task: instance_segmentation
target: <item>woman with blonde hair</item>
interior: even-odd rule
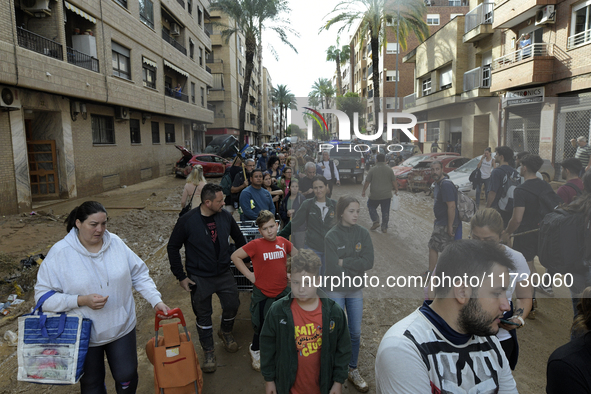
[[[201,203],[201,199],[200,197],[202,188],[206,185],[206,181],[204,177],[203,171],[203,167],[200,165],[195,165],[192,170],[188,177],[187,177],[181,200],[181,208],[183,208],[190,203],[193,208],[199,206]]]

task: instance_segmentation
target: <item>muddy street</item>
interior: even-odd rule
[[[104,204],[109,213],[108,229],[122,238],[149,266],[151,275],[163,296],[164,302],[171,307],[180,307],[184,313],[191,336],[198,338],[188,294],[183,291],[170,271],[166,251],[166,243],[178,216],[184,180],[167,176],[146,182],[96,195],[94,199]],[[25,302],[0,321],[0,393],[78,393],[78,386],[47,386],[16,382],[17,365],[16,347],[9,346],[3,338],[7,330],[16,331],[16,317],[32,308],[36,268],[21,271],[19,262],[29,254],[46,253],[53,244],[65,235],[64,218],[73,207],[90,198],[34,206],[35,214],[0,217],[0,299],[5,300],[8,295],[15,292],[15,282],[23,288]],[[432,198],[422,193],[401,192],[401,210],[390,212],[389,233],[371,232],[375,253],[374,270],[367,272],[384,280],[389,276],[417,275],[426,270],[428,262],[427,244],[432,228]],[[526,326],[519,331],[520,356],[514,375],[520,393],[545,393],[546,363],[552,351],[569,340],[569,330],[572,314],[568,289],[555,287],[555,298],[546,298],[541,293],[538,297],[538,310],[536,320],[526,320]],[[370,386],[370,392],[375,392],[374,370],[375,356],[382,336],[395,323],[421,305],[423,294],[419,289],[396,289],[378,286],[365,291],[359,370]],[[241,293],[241,305],[234,332],[241,349],[235,354],[226,353],[215,335],[218,370],[212,374],[204,374],[204,393],[264,393],[264,382],[261,375],[251,369],[248,348],[252,335],[249,309],[250,293]],[[138,353],[140,378],[139,393],[153,393],[153,370],[145,354],[144,345],[154,334],[154,314],[149,305],[136,293]],[[333,199],[349,193],[360,198],[362,210],[358,224],[369,228],[371,224],[365,200],[361,198],[361,186],[345,181],[342,186],[334,188]],[[214,330],[218,329],[220,314],[219,304],[214,296]],[[357,393],[349,383],[345,383],[343,393]],[[115,393],[109,376],[107,380],[109,393]],[[197,344],[197,354],[203,358],[201,347]],[[468,238],[468,228],[464,224],[464,238]],[[210,182],[220,182],[215,177]]]

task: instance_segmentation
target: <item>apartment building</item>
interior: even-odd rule
[[[491,67],[493,46],[499,41],[500,34],[492,30],[493,12],[493,3],[480,3],[476,0],[471,0],[470,10],[465,16],[457,15],[413,51],[404,57],[404,63],[414,64],[414,92],[404,98],[404,111],[414,114],[417,118],[416,134],[423,146],[423,150],[428,150],[436,138],[442,147],[449,141],[455,146],[459,141],[462,155],[469,157],[480,155],[487,146],[497,146],[498,142],[499,108],[496,94],[491,93]]]
[[[40,0],[7,0],[0,3],[0,110],[0,213],[5,214],[30,210],[34,200],[81,197],[171,173],[173,165],[180,157],[175,143],[196,150],[203,148],[205,125],[213,121],[213,112],[207,109],[206,89],[214,82],[204,63],[206,53],[211,52],[211,42],[204,25],[209,2],[197,0]]]
[[[414,50],[420,43],[419,39],[412,33],[407,39],[406,51],[399,47],[396,38],[396,24],[391,21],[386,21],[386,36],[387,42],[381,50],[379,62],[381,100],[379,104],[382,112],[400,112],[402,108],[402,98],[414,93],[414,64],[404,63],[403,58]],[[358,28],[350,41],[352,52],[351,63],[352,83],[353,91],[367,99],[367,107],[366,122],[368,130],[374,129],[373,101],[374,94],[373,81],[373,65],[371,57],[371,49],[369,35],[362,40],[360,28]],[[425,0],[426,9],[425,20],[429,28],[429,35],[434,34],[448,22],[456,16],[465,14],[469,10],[466,0]],[[407,141],[408,139],[405,134],[399,132],[397,138],[401,141]]]
[[[273,88],[272,79],[267,68],[263,66],[262,107],[262,112],[264,116],[263,125],[263,132],[262,141],[267,142],[274,140],[276,135],[278,136],[278,130],[275,126],[274,120],[272,96]]]
[[[208,100],[212,105],[214,113],[214,123],[208,126],[206,134],[206,143],[218,136],[230,134],[239,138],[239,116],[242,94],[248,94],[248,102],[246,107],[245,142],[251,145],[260,145],[270,139],[267,116],[263,117],[261,134],[257,130],[257,111],[258,89],[264,89],[265,79],[258,69],[258,56],[255,54],[254,63],[249,92],[243,92],[245,77],[246,58],[245,39],[242,34],[234,34],[226,39],[221,33],[225,26],[235,26],[235,22],[226,15],[218,11],[211,11],[210,22],[207,26],[211,31],[212,50],[207,61],[211,68],[214,80],[212,89],[210,87]]]
[[[582,136],[590,137],[591,109],[591,1],[575,1],[497,0],[494,5],[495,14],[493,28],[500,31],[500,40],[493,50],[491,91],[499,93],[503,105],[501,131],[503,142],[517,150],[526,150],[557,163],[574,156],[575,149],[570,145],[570,139]]]

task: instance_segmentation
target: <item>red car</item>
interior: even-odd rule
[[[422,161],[427,160],[434,157],[449,156],[459,156],[459,153],[447,152],[437,152],[439,153],[434,153],[418,154],[410,157],[403,162],[398,166],[393,167],[392,169],[397,178],[397,181],[399,189],[406,189],[408,181],[408,176],[413,169]]]
[[[456,155],[447,155],[441,156],[442,155],[419,162],[409,174],[408,177],[408,187],[411,192],[424,191],[428,191],[433,181],[431,177],[431,171],[430,166],[433,161],[440,161],[442,164],[444,173],[448,173],[459,167],[469,161],[470,159],[463,157],[459,157]]]
[[[212,154],[198,154],[194,155],[184,147],[180,146],[175,147],[182,152],[183,156],[175,165],[174,172],[178,177],[187,177],[194,165],[202,165],[204,172],[204,176],[208,177],[217,176],[222,176],[227,168],[231,166],[231,162],[219,156]]]

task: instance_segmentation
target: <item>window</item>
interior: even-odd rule
[[[389,54],[394,54],[398,53],[398,43],[388,43],[386,53]]]
[[[155,67],[152,66],[145,63],[143,63],[143,70],[142,68],[143,76],[143,85],[144,87],[148,87],[154,89],[156,89],[156,71]]]
[[[157,122],[151,122],[152,144],[159,144],[160,142],[159,127],[159,123]]]
[[[92,130],[93,144],[115,144],[114,125],[114,121],[113,117],[96,115],[91,115],[91,126]]]
[[[187,4],[188,12],[191,16],[192,14],[192,0],[187,0]]]
[[[440,130],[439,126],[439,122],[430,122],[428,123],[427,124],[427,130],[426,141],[434,141],[436,138],[439,139],[439,134]]]
[[[431,79],[430,77],[422,80],[422,90],[423,96],[426,96],[430,94],[431,92]]]
[[[203,50],[200,46],[199,51],[199,65],[203,67]]]
[[[165,122],[165,142],[168,143],[174,143],[175,141],[175,125],[173,124],[166,124]]]
[[[200,88],[201,92],[201,104],[204,108],[205,104],[205,89],[202,87]]]
[[[242,76],[244,75],[242,69],[242,61],[240,60],[238,60],[238,70],[240,75]]]
[[[440,23],[440,19],[439,14],[427,14],[427,19],[426,21],[427,25],[439,25]]]
[[[195,83],[191,82],[191,100],[194,105],[195,103],[195,95],[196,87]]]
[[[201,26],[202,24],[202,14],[203,16],[202,12],[201,7],[198,7],[198,25]]]
[[[127,79],[131,79],[130,70],[130,50],[112,41],[112,57],[113,75]]]
[[[573,8],[571,26],[571,37],[569,37],[567,47],[570,48],[585,44],[591,42],[591,35],[589,30],[591,30],[591,1],[587,1],[574,7]]]
[[[194,43],[191,38],[189,41],[189,50],[190,58],[193,59],[194,59],[194,52],[195,47]]]
[[[440,88],[441,90],[450,88],[452,85],[452,79],[453,75],[452,70],[452,64],[449,64],[439,70],[440,78]]]
[[[113,0],[122,6],[126,8],[127,8],[127,0]]]
[[[392,70],[387,70],[386,75],[386,82],[388,82],[397,81],[398,79],[397,74],[399,73],[395,70],[391,71]]]
[[[131,143],[134,144],[140,144],[141,142],[140,121],[137,119],[130,119],[130,135]]]
[[[462,6],[462,1],[460,0],[449,0],[449,6]]]
[[[386,100],[386,109],[396,109],[395,105],[396,101],[397,101],[395,97],[387,97]]]
[[[153,29],[154,27],[154,19],[153,4],[152,0],[139,0],[139,10],[140,20],[149,27]]]
[[[391,18],[387,18],[386,23],[387,26],[394,26],[393,19]]]
[[[242,84],[239,83],[239,98],[242,98],[243,92]]]

